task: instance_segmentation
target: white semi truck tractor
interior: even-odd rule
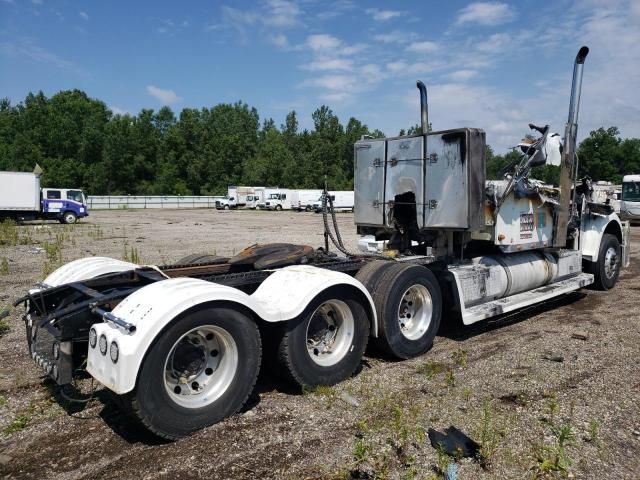
[[[485,134],[481,129],[465,128],[427,133],[427,92],[420,82],[423,133],[413,136],[358,141],[355,146],[355,222],[366,243],[386,245],[384,253],[350,253],[330,224],[331,205],[324,205],[324,225],[328,236],[345,256],[307,246],[284,244],[253,245],[231,259],[192,255],[173,265],[149,267],[101,257],[80,259],[62,266],[15,303],[23,305],[29,351],[36,363],[60,386],[68,385],[82,369],[120,398],[137,420],[160,437],[176,439],[228,417],[241,408],[252,391],[264,358],[274,357],[282,375],[303,386],[333,385],[351,376],[358,368],[369,339],[398,358],[406,359],[427,353],[441,324],[461,320],[465,325],[553,298],[592,284],[604,290],[614,287],[621,268],[628,263],[628,228],[607,205],[591,203],[572,186],[575,181],[575,143],[582,68],[589,49],[582,47],[575,61],[570,113],[561,156],[558,139],[545,127],[536,127],[542,138],[523,149],[522,160],[508,169],[503,180],[485,182]],[[561,162],[561,188],[544,185],[528,177],[530,167],[547,162]]]

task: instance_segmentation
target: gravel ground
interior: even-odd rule
[[[371,478],[410,479],[440,478],[450,459],[433,449],[425,432],[431,427],[441,431],[452,424],[483,444],[484,463],[467,458],[457,461],[457,479],[551,478],[640,479],[640,373],[637,362],[640,340],[638,330],[640,281],[638,259],[639,228],[633,228],[632,266],[622,273],[618,284],[611,292],[584,290],[530,309],[467,328],[452,326],[437,338],[433,350],[420,358],[399,362],[369,351],[358,374],[337,386],[304,393],[281,381],[264,367],[255,390],[242,413],[175,443],[160,442],[119,411],[102,388],[87,406],[66,403],[29,360],[19,310],[12,310],[0,335],[0,473],[4,478],[91,479],[114,478],[276,478],[280,479]],[[63,262],[89,255],[122,256],[138,255],[141,262],[164,264],[196,251],[228,256],[253,243],[278,241],[322,245],[322,217],[309,213],[191,210],[139,211],[94,211],[87,221],[72,227],[52,223],[28,225],[18,228],[18,246],[0,245],[0,310],[21,295],[61,259],[50,245],[60,243]],[[338,216],[346,244],[355,245],[356,238],[350,213]]]

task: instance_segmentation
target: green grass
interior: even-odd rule
[[[123,247],[123,253],[122,260],[132,263],[136,264],[140,264],[141,260],[137,248],[133,246],[129,246],[125,243]]]
[[[491,401],[487,400],[484,402],[476,438],[480,445],[479,456],[480,465],[485,469],[489,469],[491,465],[504,435],[504,431],[496,424],[496,413]]]
[[[454,361],[456,365],[462,368],[466,367],[468,362],[468,354],[465,350],[461,349],[458,349],[452,353],[452,358]]]
[[[14,418],[11,423],[4,428],[4,433],[9,435],[17,432],[27,427],[31,420],[33,416],[35,409],[35,405],[32,401],[26,410],[21,413]]]
[[[420,367],[420,372],[424,374],[426,378],[430,380],[434,377],[441,373],[444,369],[443,365],[439,363],[434,362],[430,359]]]
[[[2,257],[0,261],[0,274],[7,275],[10,273],[9,265],[8,260],[6,257]]]

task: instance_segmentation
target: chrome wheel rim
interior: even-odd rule
[[[186,408],[200,408],[210,404],[215,401],[227,391],[235,376],[239,364],[237,345],[231,334],[226,330],[218,326],[207,325],[194,328],[180,337],[172,347],[165,361],[164,372],[164,385],[169,396],[177,404]]]
[[[398,321],[402,335],[409,340],[416,340],[422,337],[428,329],[431,323],[433,308],[432,298],[427,288],[419,283],[408,288],[403,295],[398,310]]]
[[[306,341],[308,354],[315,364],[326,367],[334,365],[343,359],[351,348],[354,335],[355,323],[351,310],[345,302],[338,300],[330,300],[320,305],[312,314],[306,332]]]
[[[68,214],[65,217],[65,222],[69,224],[74,223],[75,219],[76,218],[72,215]]]
[[[613,248],[614,247],[609,247],[605,254],[604,266],[606,278],[610,279],[614,276],[617,270],[618,266],[618,260],[619,262],[618,256],[617,249]]]

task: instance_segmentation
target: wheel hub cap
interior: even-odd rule
[[[407,289],[403,295],[398,310],[398,323],[402,334],[409,340],[416,340],[422,337],[430,327],[433,310],[433,305],[431,296],[427,288],[420,284],[416,284]]]
[[[239,361],[236,343],[229,332],[218,326],[209,325],[196,328],[186,333],[174,344],[165,361],[164,378],[165,390],[172,400],[185,408],[198,408],[210,404],[221,396],[231,384],[238,368]]]
[[[355,323],[351,310],[346,303],[339,300],[331,300],[320,305],[312,315],[307,330],[306,338],[308,354],[315,363],[322,366],[330,366],[339,362],[349,352],[354,334]]]
[[[610,280],[614,276],[617,270],[618,258],[617,250],[611,247],[607,249],[605,256],[604,266],[605,270],[605,274]]]

